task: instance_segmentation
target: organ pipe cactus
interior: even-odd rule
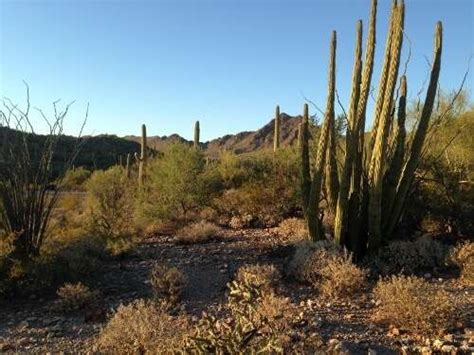
[[[368,142],[364,143],[365,135],[366,110],[373,72],[376,37],[376,22],[377,0],[372,0],[364,62],[362,59],[362,22],[357,23],[355,54],[345,140],[345,151],[340,172],[334,166],[336,145],[333,141],[335,76],[335,51],[336,45],[335,32],[331,42],[327,106],[318,144],[311,186],[307,187],[309,176],[309,155],[307,151],[308,136],[304,134],[305,118],[301,124],[301,143],[303,207],[309,229],[309,237],[314,240],[322,239],[323,233],[319,219],[319,203],[321,192],[321,181],[325,179],[329,208],[336,214],[333,233],[335,242],[348,248],[360,256],[368,250],[373,251],[377,249],[392,236],[401,217],[405,200],[419,164],[435,100],[441,64],[442,40],[442,26],[439,22],[436,27],[433,64],[425,101],[418,124],[413,131],[413,142],[407,146],[405,122],[406,118],[407,78],[403,75],[399,78],[400,59],[403,42],[405,7],[403,1],[393,1],[387,34],[384,56],[374,110],[373,125]],[[394,96],[398,80],[400,84],[397,103]],[[338,204],[334,204],[336,192]]]
[[[274,146],[273,148],[275,153],[279,148],[280,146],[280,127],[281,123],[280,118],[280,108],[277,104],[275,111],[274,131]]]
[[[327,103],[325,115],[321,130],[316,157],[315,165],[306,212],[306,216],[309,234],[310,238],[314,241],[324,239],[324,234],[320,222],[319,207],[319,203],[324,172],[325,162],[327,154],[327,149],[331,126],[334,122],[335,76],[336,60],[336,33],[334,30],[331,37],[328,82],[328,90]]]
[[[304,103],[304,108],[303,119],[300,125],[300,131],[299,136],[300,144],[299,144],[301,160],[301,182],[302,200],[303,210],[305,214],[308,204],[309,197],[311,186],[310,168],[309,155],[309,113],[308,104]]]

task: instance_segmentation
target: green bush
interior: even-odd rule
[[[141,192],[138,204],[138,212],[141,218],[147,223],[151,221],[175,221],[179,224],[183,224],[194,217],[196,213],[209,204],[214,194],[220,190],[220,181],[213,166],[207,165],[202,151],[177,142],[169,146],[163,155],[150,162],[145,189]]]
[[[243,155],[238,162],[233,158],[225,156],[223,161],[219,162],[218,169],[224,182],[228,188],[223,194],[214,200],[214,208],[229,221],[233,218],[243,220],[251,226],[275,226],[285,218],[294,214],[300,209],[299,185],[298,156],[294,149],[280,149],[276,154],[269,151],[261,151]]]
[[[66,172],[64,177],[62,181],[62,185],[64,189],[69,190],[83,190],[85,182],[88,180],[92,173],[88,170],[82,167],[80,167],[75,169],[71,169]]]

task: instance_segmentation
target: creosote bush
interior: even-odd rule
[[[193,223],[183,228],[176,233],[175,241],[179,244],[188,244],[203,243],[208,241],[213,238],[218,236],[221,231],[221,228],[210,222],[204,221]]]
[[[156,263],[153,268],[150,275],[150,282],[155,300],[160,303],[169,305],[170,306],[174,306],[179,302],[184,285],[186,281],[185,275],[175,267],[171,267],[164,264]]]
[[[133,191],[122,167],[115,166],[105,171],[95,171],[89,180],[86,185],[87,191],[87,206],[88,212],[92,226],[92,231],[106,238],[107,243],[107,247],[113,255],[119,255],[129,250],[133,247],[133,236],[136,231],[134,227],[133,208]]]
[[[436,268],[440,268],[445,267],[448,248],[438,241],[429,237],[421,237],[413,241],[395,241],[382,248],[374,255],[366,260],[375,273],[385,275],[402,273],[407,275],[430,271]]]
[[[289,265],[289,274],[299,280],[310,284],[321,292],[323,296],[332,297],[345,297],[350,296],[361,290],[366,282],[367,272],[353,263],[351,254],[346,251],[339,248],[329,241],[322,242],[304,242],[297,246],[295,253]]]
[[[58,299],[56,305],[57,309],[61,311],[66,312],[78,310],[83,309],[93,303],[97,299],[98,295],[96,292],[91,291],[88,287],[83,284],[79,282],[74,284],[68,282],[58,289],[57,293]]]
[[[375,318],[380,321],[385,322],[400,328],[405,329],[422,334],[434,334],[447,329],[456,321],[456,311],[453,300],[449,293],[422,279],[412,276],[393,276],[387,279],[380,279],[374,290],[375,298],[380,303],[375,314]]]
[[[97,340],[97,345],[101,352],[115,354],[168,354],[179,349],[182,345],[183,338],[189,331],[189,322],[188,318],[182,315],[171,316],[167,311],[167,309],[154,302],[142,300],[137,300],[127,305],[120,305],[109,321],[101,331]]]
[[[450,261],[456,265],[460,270],[460,278],[463,283],[470,286],[474,285],[474,242],[465,242],[453,248],[450,253]]]
[[[146,225],[151,222],[170,222],[179,227],[184,225],[194,218],[199,213],[201,209],[209,205],[213,197],[220,190],[219,179],[215,169],[207,165],[203,152],[199,149],[194,149],[184,144],[177,143],[169,146],[164,152],[149,163],[146,181],[138,196],[136,208],[136,213],[141,222]]]
[[[284,220],[279,224],[278,229],[278,233],[291,238],[300,239],[306,239],[308,234],[307,227],[305,220],[293,217]]]

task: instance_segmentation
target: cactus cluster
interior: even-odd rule
[[[357,21],[355,50],[352,79],[352,86],[347,114],[347,127],[344,154],[339,168],[336,159],[336,140],[334,111],[336,52],[336,32],[331,33],[327,104],[311,177],[309,170],[307,105],[300,128],[299,143],[302,162],[302,203],[308,226],[309,238],[313,240],[326,239],[322,227],[319,203],[324,187],[329,211],[335,216],[333,234],[335,242],[348,248],[358,255],[374,250],[389,239],[401,218],[404,202],[418,166],[432,111],[438,84],[442,45],[442,26],[440,22],[436,25],[433,63],[425,101],[418,125],[414,130],[411,145],[407,144],[405,124],[406,112],[407,78],[402,74],[399,79],[400,58],[403,40],[405,8],[403,0],[393,0],[384,56],[373,118],[373,127],[365,143],[366,110],[372,79],[376,38],[376,24],[377,0],[372,0],[364,60],[362,53],[363,21]],[[396,94],[397,82],[401,83]]]

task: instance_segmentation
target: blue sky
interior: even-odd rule
[[[301,113],[305,95],[323,109],[325,103],[329,35],[334,28],[338,34],[337,71],[337,88],[344,106],[348,98],[354,46],[356,19],[363,19],[365,36],[370,0],[227,0],[95,1],[67,0],[45,1],[0,0],[0,94],[20,103],[25,101],[24,79],[29,85],[32,105],[51,113],[53,100],[61,99],[65,103],[76,100],[66,124],[66,134],[76,134],[86,107],[90,103],[89,119],[85,134],[139,134],[141,123],[147,123],[149,135],[165,135],[177,133],[191,139],[193,123],[198,118],[201,122],[201,138],[205,140],[231,133],[259,128],[271,118],[276,104],[280,104],[281,110],[293,115]],[[473,0],[406,0],[406,31],[411,43],[411,58],[408,71],[409,95],[416,96],[429,69],[425,58],[431,60],[434,26],[438,19],[443,21],[445,34],[441,86],[445,90],[451,90],[459,85],[474,47]],[[376,64],[373,85],[377,84],[390,4],[390,0],[379,0]],[[473,77],[471,73],[465,86],[472,92]],[[42,122],[36,117],[33,123],[42,131]],[[409,45],[405,40],[403,56],[407,57]]]

